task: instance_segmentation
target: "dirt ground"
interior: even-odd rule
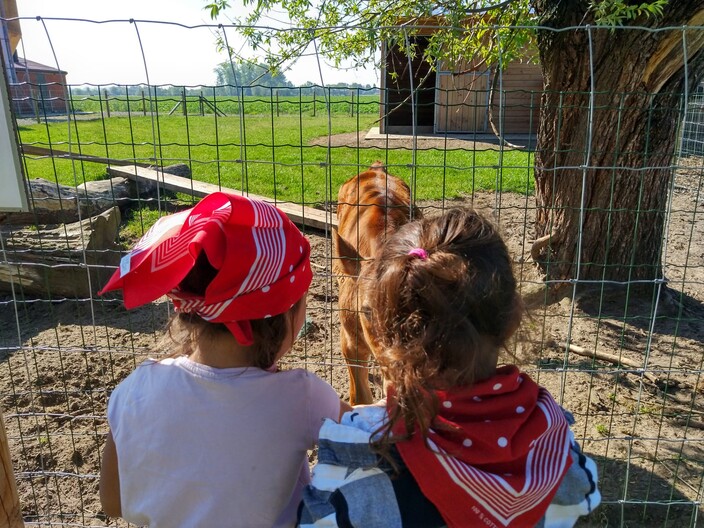
[[[571,295],[548,306],[534,309],[510,351],[519,357],[524,369],[549,389],[576,418],[574,431],[584,450],[598,462],[604,504],[579,526],[696,526],[697,502],[703,499],[704,451],[704,386],[701,367],[704,361],[704,268],[701,184],[701,160],[695,160],[691,169],[682,170],[676,179],[665,259],[671,294],[644,298],[626,295],[623,291],[595,292],[572,299]],[[118,526],[126,524],[103,517],[97,496],[99,457],[107,427],[104,408],[110,391],[154,348],[169,313],[167,302],[161,302],[127,313],[116,299],[89,299],[51,303],[30,299],[13,302],[11,297],[0,298],[0,396],[25,520],[36,526]],[[316,274],[309,296],[307,332],[284,362],[284,367],[307,367],[332,383],[343,399],[348,396],[348,376],[338,350],[337,287],[331,272],[331,240],[320,232],[310,233]],[[496,216],[514,256],[516,273],[525,291],[534,291],[542,279],[528,253],[532,236],[533,199],[511,194],[479,194],[444,205],[471,204]],[[621,366],[609,360],[586,357],[564,347],[565,342],[622,359]],[[426,214],[436,214],[443,204],[421,203]],[[648,379],[626,362],[647,366]],[[381,395],[377,373],[371,369],[376,394]],[[653,318],[654,299],[658,300],[657,317]]]

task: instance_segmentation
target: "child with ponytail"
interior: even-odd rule
[[[321,429],[318,463],[299,510],[299,526],[394,527],[571,527],[581,515],[589,514],[600,502],[595,464],[581,452],[569,427],[571,418],[548,393],[515,365],[499,365],[499,354],[520,324],[523,311],[508,251],[496,227],[484,217],[471,209],[453,209],[440,216],[409,223],[389,238],[381,254],[360,277],[364,332],[382,370],[388,397],[374,405],[356,407],[337,423],[327,419]]]

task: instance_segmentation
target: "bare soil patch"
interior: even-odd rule
[[[411,149],[426,150],[431,149],[448,150],[461,149],[482,150],[499,149],[499,142],[495,137],[487,134],[467,134],[416,136],[415,138],[411,135],[369,135],[363,132],[352,132],[319,137],[309,142],[309,145],[337,147],[357,147],[387,149]],[[526,147],[535,140],[525,136],[511,138],[510,143],[516,147]]]

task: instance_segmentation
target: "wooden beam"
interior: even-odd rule
[[[119,176],[128,178],[135,181],[156,183],[166,190],[188,194],[193,196],[202,197],[212,193],[220,191],[238,194],[273,204],[281,210],[295,223],[300,226],[321,230],[330,229],[337,226],[337,218],[335,214],[312,208],[301,204],[279,201],[234,189],[169,174],[164,172],[137,166],[125,167],[114,167],[108,166],[108,173],[114,177]]]
[[[81,154],[42,147],[34,145],[29,145],[21,144],[21,150],[24,155],[46,156],[60,158],[73,159],[83,161],[115,165],[124,165],[146,167],[153,166],[153,164],[143,163],[137,163],[133,160],[128,159],[124,160]]]
[[[14,474],[4,422],[0,409],[0,525],[10,528],[22,528],[24,527]]]

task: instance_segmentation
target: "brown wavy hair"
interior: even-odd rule
[[[160,345],[176,345],[176,350],[171,356],[189,355],[194,351],[196,343],[205,346],[214,340],[232,340],[233,345],[237,342],[223,323],[211,323],[192,313],[177,313],[172,316],[167,325],[167,333]],[[293,318],[306,296],[302,296],[289,311],[264,319],[250,320],[254,342],[250,349],[252,366],[267,370],[273,363],[289,331],[293,333]],[[203,251],[188,274],[178,286],[183,291],[201,296],[205,294],[205,290],[218,272],[210,263]]]
[[[523,311],[507,248],[496,226],[473,209],[457,208],[437,217],[423,219],[405,225],[389,238],[381,253],[363,274],[363,309],[365,313],[365,330],[386,381],[393,389],[389,420],[382,428],[374,444],[380,452],[387,453],[390,444],[405,438],[389,435],[400,421],[409,435],[417,429],[425,441],[430,427],[439,427],[435,422],[439,403],[433,391],[471,385],[494,374],[500,351],[519,325]],[[414,247],[427,251],[427,259],[408,254]]]

